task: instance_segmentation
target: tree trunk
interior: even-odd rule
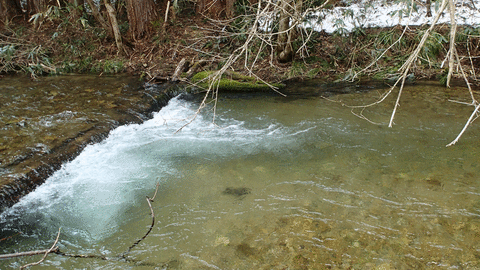
[[[426,16],[428,17],[432,17],[431,8],[431,0],[426,0],[426,6],[427,12]]]
[[[116,0],[114,8],[116,11],[117,16],[117,20],[122,21],[127,21],[128,19],[128,17],[126,9],[126,4],[125,0]]]
[[[154,0],[126,0],[127,12],[129,24],[129,33],[134,40],[142,37],[152,31],[152,26],[151,22],[158,20],[158,16]]]
[[[23,13],[21,9],[20,2],[15,0],[0,0],[0,19],[1,17],[0,23],[6,23],[14,18],[15,16],[20,15]]]
[[[198,14],[202,14],[207,17],[214,19],[218,19],[225,16],[226,6],[226,1],[232,1],[232,9],[233,7],[233,1],[235,0],[197,0],[196,5],[196,13]]]
[[[105,6],[107,10],[109,17],[109,19],[115,39],[117,48],[118,49],[118,53],[121,53],[123,48],[123,45],[121,36],[116,18],[115,11],[114,9],[109,3],[105,2]]]
[[[107,23],[102,15],[98,10],[96,5],[94,4],[93,0],[86,0],[92,12],[92,14],[96,21],[100,24],[101,28],[102,28],[108,31],[111,37],[115,36],[114,35],[113,32]]]
[[[293,45],[294,40],[297,38],[297,32],[296,27],[291,28],[291,23],[290,25],[292,19],[290,14],[298,15],[301,11],[302,4],[302,0],[298,0],[297,4],[292,0],[283,0],[280,6],[281,10],[280,11],[279,25],[278,36],[278,43],[276,48],[278,61],[282,63],[289,62],[293,60],[295,52]]]
[[[225,0],[225,13],[227,18],[229,18],[229,19],[234,17],[235,9],[234,11],[234,6],[235,0]]]
[[[29,15],[34,15],[34,14],[43,12],[47,10],[49,6],[56,5],[56,1],[52,0],[27,0],[27,8],[26,8],[28,16]]]
[[[85,1],[83,0],[57,0],[60,4],[61,7],[66,7],[69,9],[70,15],[70,19],[73,23],[74,22],[80,18],[83,14]]]

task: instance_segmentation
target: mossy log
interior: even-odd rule
[[[272,89],[269,85],[253,77],[243,75],[239,73],[235,72],[227,72],[222,75],[221,79],[216,81],[212,81],[212,76],[216,71],[203,71],[198,73],[197,73],[191,78],[191,82],[199,87],[204,88],[208,88],[213,82],[213,88],[222,91],[243,91],[241,92],[250,91],[268,91]],[[281,83],[272,83],[271,85],[279,89],[286,87]]]

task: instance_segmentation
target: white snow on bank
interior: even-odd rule
[[[324,10],[314,13],[312,19],[302,25],[306,28],[311,28],[317,31],[324,31],[331,34],[337,30],[343,32],[350,32],[357,27],[363,28],[380,27],[390,27],[398,25],[416,25],[431,24],[433,21],[441,4],[441,0],[432,3],[431,7],[432,17],[426,17],[426,7],[417,4],[410,17],[408,15],[410,8],[406,3],[392,3],[392,1],[370,1],[366,0],[359,4],[352,4],[345,7],[339,7],[329,10]],[[456,4],[456,20],[458,25],[467,25],[477,27],[480,25],[480,0],[453,0]],[[439,19],[438,23],[450,23],[450,14],[449,16],[448,6]]]

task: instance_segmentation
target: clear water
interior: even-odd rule
[[[147,90],[142,89],[140,80],[132,76],[60,76],[42,77],[36,80],[22,76],[4,76],[0,81],[0,185],[9,184],[23,175],[31,174],[33,170],[52,160],[65,160],[80,148],[82,143],[87,142],[95,130],[98,135],[108,132],[112,127],[122,123],[134,121],[143,116],[137,112],[146,112],[151,99]],[[67,143],[71,147],[64,147]]]
[[[45,269],[477,269],[480,265],[480,199],[479,130],[477,122],[470,128],[457,146],[445,147],[458,133],[471,112],[470,107],[446,101],[450,98],[468,100],[462,89],[445,89],[431,84],[407,88],[393,128],[372,124],[353,115],[351,109],[340,104],[363,104],[376,98],[382,90],[334,96],[327,99],[317,96],[299,98],[265,97],[220,98],[214,124],[211,110],[204,110],[193,122],[176,132],[191,120],[198,106],[198,101],[175,98],[152,119],[140,125],[129,125],[116,128],[103,143],[89,146],[74,160],[66,164],[43,185],[1,216],[2,239],[0,249],[6,253],[49,248],[61,226],[60,248],[64,253],[106,256],[106,260],[95,258],[74,258],[52,254],[37,268]],[[155,215],[155,225],[151,233],[123,259],[119,256],[148,231],[152,220],[145,196],[153,196],[157,181],[160,185],[156,199],[152,204]],[[363,111],[371,121],[386,123],[389,119],[393,100]],[[42,258],[38,256],[0,261],[0,269],[15,268]],[[227,191],[238,190],[238,195]]]

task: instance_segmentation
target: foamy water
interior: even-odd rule
[[[361,269],[371,267],[420,269],[431,267],[447,268],[476,267],[476,255],[480,249],[480,226],[478,146],[477,142],[478,128],[472,126],[459,144],[452,148],[444,148],[461,128],[470,108],[445,101],[463,89],[454,89],[446,96],[443,89],[428,85],[406,88],[394,128],[373,125],[351,114],[350,109],[319,97],[291,98],[276,97],[222,98],[218,104],[216,122],[212,123],[212,112],[207,108],[192,122],[179,131],[194,115],[199,103],[175,98],[149,121],[139,125],[129,125],[117,128],[101,143],[89,146],[74,160],[66,164],[43,185],[1,216],[3,236],[12,237],[2,243],[3,252],[22,251],[48,247],[61,226],[60,248],[63,252],[82,254],[103,254],[108,260],[72,258],[52,254],[42,265],[62,269],[132,269],[138,267],[185,269],[250,269],[352,267]],[[126,261],[119,256],[145,234],[152,221],[145,196],[153,196],[156,182],[160,183],[157,196],[152,205],[155,215],[155,224],[151,234],[130,252]],[[388,122],[393,100],[363,112],[373,121]],[[351,104],[367,102],[376,99],[378,92],[340,95],[332,98]],[[0,261],[2,268],[14,268],[34,259]]]

